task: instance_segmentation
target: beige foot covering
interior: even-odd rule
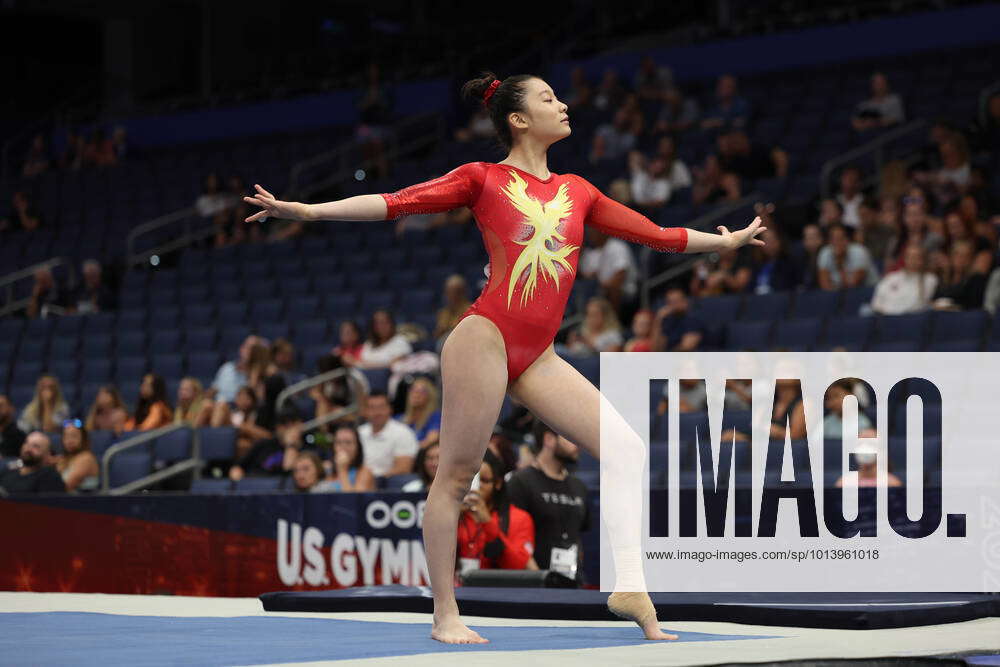
[[[642,626],[650,620],[656,620],[656,610],[648,594],[644,592],[614,592],[609,597],[607,603],[608,609],[618,617],[633,621]]]

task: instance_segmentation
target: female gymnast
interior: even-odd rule
[[[500,163],[476,162],[465,164],[438,178],[391,193],[362,195],[320,204],[280,201],[259,185],[246,201],[264,209],[245,219],[248,223],[269,217],[306,221],[385,221],[411,214],[441,212],[465,206],[473,211],[489,256],[488,283],[446,340],[441,353],[443,401],[438,472],[429,491],[422,527],[434,601],[432,638],[449,643],[483,643],[488,641],[462,623],[454,592],[457,527],[464,499],[483,460],[484,452],[506,393],[561,435],[598,457],[602,430],[607,441],[626,454],[605,463],[602,508],[615,561],[615,589],[607,601],[610,611],[639,624],[647,639],[677,639],[661,631],[643,579],[640,538],[641,474],[646,445],[618,415],[600,425],[602,397],[597,388],[553,351],[552,341],[560,325],[576,272],[586,224],[608,234],[667,252],[701,253],[764,244],[756,236],[764,230],[758,217],[744,230],[732,232],[720,226],[716,235],[683,228],[662,228],[640,214],[612,200],[578,175],[550,173],[547,163],[548,147],[571,134],[567,109],[544,80],[532,75],[514,75],[501,80],[488,73],[465,84],[462,92],[485,105],[508,156]]]

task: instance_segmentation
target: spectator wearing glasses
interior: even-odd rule
[[[67,491],[71,492],[81,489],[92,489],[97,487],[98,478],[100,470],[97,458],[90,449],[89,435],[81,419],[70,419],[63,422],[62,437],[63,454],[56,457],[55,467],[62,477]]]

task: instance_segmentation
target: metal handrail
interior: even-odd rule
[[[151,474],[122,486],[110,489],[110,464],[114,456],[150,442],[160,437],[181,429],[189,429],[187,424],[171,424],[161,428],[144,432],[113,445],[103,453],[101,467],[101,493],[117,495],[143,488],[163,479],[195,467],[199,464],[200,445],[198,438],[197,430],[192,429],[192,449],[191,456],[184,461],[175,464],[166,469]],[[169,470],[170,474],[164,475]]]
[[[688,224],[689,228],[700,231],[708,227],[716,221],[740,209],[762,200],[763,195],[755,191],[737,200],[720,206],[693,220]],[[683,260],[680,264],[669,268],[654,276],[644,278],[640,290],[640,302],[642,308],[648,308],[650,303],[650,294],[653,289],[667,282],[688,271],[700,260],[696,257]]]
[[[924,128],[928,123],[923,119],[916,119],[904,125],[891,129],[865,144],[850,150],[825,162],[820,172],[820,189],[823,199],[829,198],[831,194],[831,188],[830,184],[832,173],[839,167],[854,161],[870,153],[876,152],[876,173],[881,172],[882,160],[882,151],[885,144]]]
[[[349,368],[341,367],[305,379],[288,386],[280,392],[276,400],[275,407],[276,414],[280,414],[285,404],[291,396],[303,393],[314,387],[344,376],[351,382],[357,383],[358,379],[351,375]],[[358,405],[357,397],[361,392],[353,393],[354,401],[346,407],[357,409]]]
[[[51,269],[63,265],[69,267],[69,290],[76,288],[76,274],[73,261],[69,258],[59,256],[51,258],[27,267],[11,272],[0,278],[0,290],[6,288],[7,296],[4,304],[0,309],[0,316],[5,316],[25,308],[30,302],[30,298],[13,301],[13,289],[16,282],[29,278],[33,278],[35,272],[40,269],[45,268]]]
[[[1000,90],[1000,80],[997,80],[992,83],[987,85],[980,91],[979,100],[979,120],[982,127],[986,127],[988,120],[988,103],[989,99],[992,95]]]

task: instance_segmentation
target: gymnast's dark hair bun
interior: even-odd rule
[[[488,110],[501,147],[508,150],[512,147],[513,137],[510,125],[507,119],[508,115],[515,112],[524,111],[525,91],[525,83],[536,76],[529,74],[520,74],[504,78],[490,97],[486,106]],[[478,104],[482,104],[484,94],[498,77],[490,71],[484,71],[477,77],[466,82],[462,87],[463,96]]]
[[[488,71],[484,71],[477,77],[466,82],[462,87],[461,91],[464,98],[477,102],[482,102],[484,95],[494,80],[498,78],[496,75]]]

